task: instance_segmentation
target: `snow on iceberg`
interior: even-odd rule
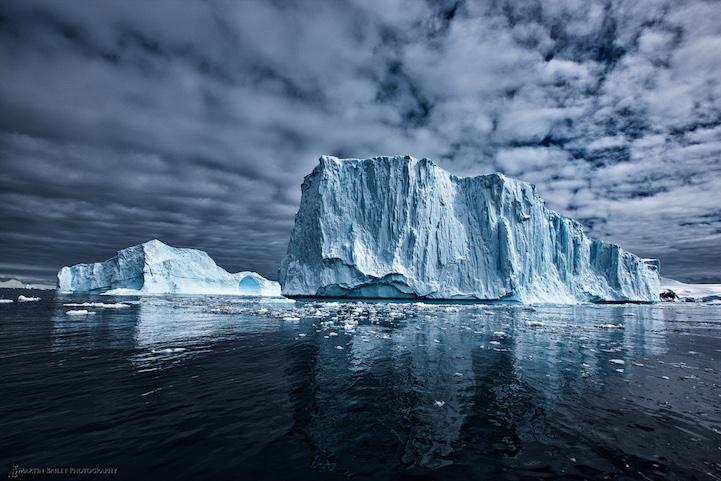
[[[206,294],[229,295],[280,296],[280,285],[276,282],[270,281],[253,272],[243,272],[231,274],[219,267],[207,253],[195,249],[173,248],[157,240],[153,240],[148,242],[119,251],[116,256],[102,263],[81,264],[71,267],[63,267],[58,274],[58,290],[66,292],[85,292],[92,291],[118,295],[147,294]]]
[[[643,260],[614,244],[587,238],[578,222],[547,209],[533,185],[495,174],[464,178],[451,175],[427,159],[418,160],[409,156],[383,157],[361,160],[324,156],[302,184],[302,196],[287,252],[278,273],[283,295],[294,297],[313,296],[327,297],[468,299],[552,303],[615,301],[656,302],[659,294],[659,263],[655,260]]]

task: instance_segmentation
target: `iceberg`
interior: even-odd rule
[[[101,263],[83,264],[62,268],[57,275],[57,289],[64,292],[99,292],[111,295],[182,294],[237,295],[258,296],[280,296],[280,287],[278,283],[268,280],[256,273],[248,271],[232,274],[219,267],[208,254],[200,250],[171,247],[157,240],[151,241],[121,250],[112,258]]]
[[[662,300],[669,301],[702,302],[711,303],[715,303],[721,299],[721,284],[689,284],[666,278],[662,278],[660,286],[661,290],[660,296]]]
[[[7,281],[0,282],[0,288],[4,288],[21,289],[26,287],[24,284],[19,281],[15,279],[11,279]]]
[[[283,295],[291,297],[330,297],[460,299],[533,303],[574,304],[586,302],[656,302],[659,298],[659,262],[654,259],[642,259],[615,244],[588,238],[577,221],[548,209],[532,184],[508,178],[498,173],[473,177],[460,177],[450,174],[426,158],[419,160],[409,156],[379,157],[362,160],[323,156],[313,171],[304,179],[300,204],[286,255],[279,269],[279,279]]]

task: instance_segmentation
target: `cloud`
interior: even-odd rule
[[[710,243],[695,245],[693,254],[682,249],[696,239],[715,239],[721,228],[715,192],[719,189],[721,141],[721,28],[718,24],[719,4],[705,1],[579,2],[502,1],[498,2],[365,2],[203,1],[126,3],[73,0],[66,2],[9,0],[0,4],[0,177],[0,265],[57,269],[65,264],[103,260],[117,250],[156,237],[172,245],[204,249],[228,270],[252,269],[272,279],[283,256],[300,196],[299,184],[323,153],[355,158],[394,153],[428,157],[456,175],[476,175],[497,171],[535,183],[550,207],[582,221],[588,233],[636,251],[661,256],[665,275],[691,279],[701,255],[720,273],[721,260]],[[712,279],[707,268],[697,278]]]

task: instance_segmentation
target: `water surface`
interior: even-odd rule
[[[683,304],[534,307],[467,304],[300,302],[296,303],[226,297],[151,297],[139,299],[2,290],[3,296],[40,295],[40,302],[0,304],[0,420],[0,463],[26,468],[77,467],[117,468],[117,474],[96,477],[105,479],[467,479],[721,479],[721,307]],[[64,306],[87,302],[114,303],[124,299],[137,301],[128,308]],[[96,314],[70,316],[67,311],[85,309]],[[21,479],[47,479],[47,475],[20,475]],[[61,479],[88,479],[68,474]]]

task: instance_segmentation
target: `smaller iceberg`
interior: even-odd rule
[[[70,267],[64,267],[58,272],[57,289],[63,292],[95,292],[113,295],[186,294],[261,296],[280,296],[280,285],[276,282],[268,280],[256,273],[248,271],[232,274],[219,267],[207,253],[196,249],[174,248],[156,240],[151,241],[121,250],[112,258],[101,263],[81,264]]]
[[[660,298],[665,301],[702,302],[718,304],[721,299],[721,284],[689,284],[666,278],[661,278],[660,288],[661,286]]]

